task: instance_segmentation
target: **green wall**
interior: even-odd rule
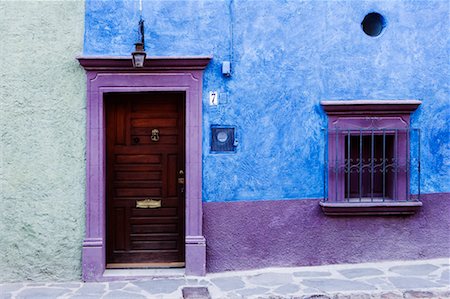
[[[81,249],[84,232],[85,162],[85,74],[74,57],[82,53],[84,24],[84,1],[0,1],[0,31],[1,35],[0,96],[1,156],[0,179],[1,186],[0,217],[0,281],[33,280],[68,280],[79,279],[81,274]]]

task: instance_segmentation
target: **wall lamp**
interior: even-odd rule
[[[139,25],[139,32],[141,40],[135,43],[135,51],[132,52],[132,59],[133,67],[136,68],[143,68],[146,57],[145,47],[144,32],[144,21],[140,18]]]

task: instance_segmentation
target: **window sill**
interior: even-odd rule
[[[416,213],[422,205],[421,201],[416,200],[414,201],[395,201],[373,202],[332,202],[320,201],[319,204],[321,207],[324,214],[331,216],[338,216],[381,215],[411,215]]]

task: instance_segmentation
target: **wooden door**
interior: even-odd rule
[[[106,192],[107,224],[107,268],[136,267],[184,267],[184,209],[185,122],[184,93],[174,92],[152,92],[150,93],[114,93],[105,95],[107,142],[106,146],[107,160],[106,170],[107,174]]]

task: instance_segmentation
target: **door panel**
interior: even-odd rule
[[[113,268],[151,265],[173,265],[182,266],[184,262],[184,192],[183,180],[178,180],[179,171],[184,169],[185,145],[184,94],[175,92],[153,92],[151,93],[116,93],[105,95],[107,139],[106,149],[107,155],[107,184],[106,188],[107,224],[107,267]],[[154,208],[138,208],[135,203],[146,199],[161,200],[161,206]],[[157,140],[151,139],[153,129],[159,130]]]

